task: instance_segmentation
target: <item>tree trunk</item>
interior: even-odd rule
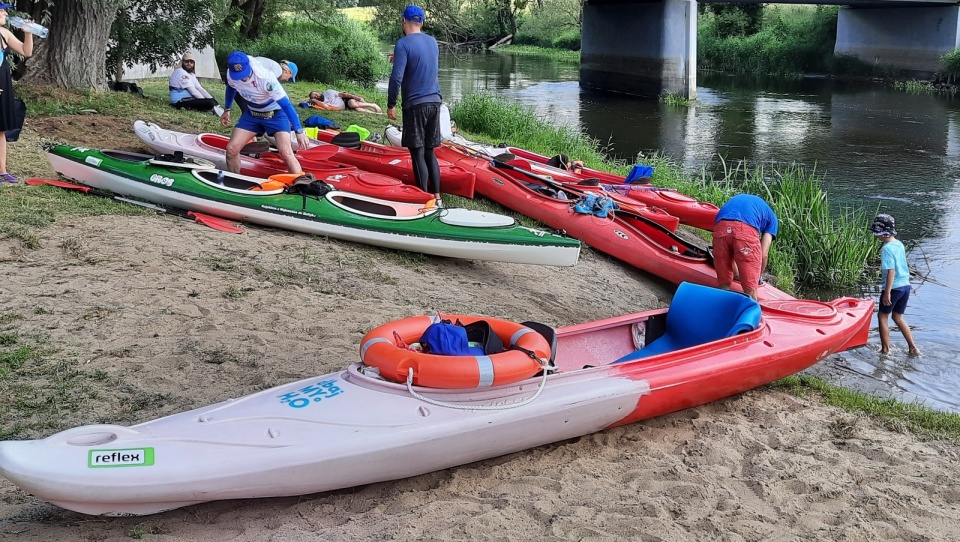
[[[241,25],[241,33],[246,37],[250,39],[256,39],[260,36],[262,29],[263,18],[266,7],[266,0],[248,0],[247,16]]]
[[[111,27],[119,8],[129,0],[86,0],[57,2],[50,7],[51,19],[49,36],[31,61],[31,70],[22,80],[34,83],[52,84],[61,88],[106,90],[106,56]]]
[[[225,27],[230,27],[234,25],[239,21],[240,27],[239,31],[242,36],[252,39],[258,38],[262,28],[263,15],[267,6],[267,0],[231,0],[223,23]]]

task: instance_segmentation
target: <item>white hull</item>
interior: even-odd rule
[[[466,410],[477,405],[505,407],[533,397],[543,378],[530,379],[519,384],[477,391],[418,389],[432,399],[455,404],[461,408],[435,407],[411,396],[402,384],[389,383],[360,373],[355,363],[348,370],[296,382],[248,396],[130,427],[98,425],[70,429],[42,440],[0,442],[0,472],[25,490],[62,507],[87,514],[110,515],[149,514],[210,500],[306,494],[417,475],[583,435],[608,427],[633,409],[650,388],[646,381],[610,376],[606,367],[551,376],[541,395],[527,405],[497,410]]]
[[[388,248],[403,250],[445,257],[540,265],[563,266],[574,266],[579,256],[579,247],[566,247],[499,244],[472,241],[444,239],[362,229],[302,218],[295,215],[279,214],[275,211],[253,209],[170,191],[161,187],[129,180],[125,177],[106,172],[48,152],[47,158],[56,171],[83,184],[122,195],[141,199],[160,205],[192,210],[224,218]],[[462,214],[480,212],[452,209],[450,219],[456,219]],[[327,198],[333,197],[337,193],[328,193]]]
[[[223,150],[206,145],[199,141],[197,134],[191,134],[164,129],[155,124],[137,120],[134,124],[134,131],[143,143],[159,154],[172,154],[180,150],[186,156],[194,157],[209,160],[219,169],[227,170],[225,154]],[[255,162],[240,154],[241,167],[248,168],[255,166]]]

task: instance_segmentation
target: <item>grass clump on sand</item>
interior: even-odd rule
[[[923,406],[918,403],[903,403],[891,398],[879,398],[831,385],[819,379],[803,375],[794,375],[770,384],[774,389],[780,389],[799,396],[814,394],[830,405],[859,416],[868,416],[882,421],[888,429],[900,432],[908,431],[922,435],[947,438],[960,442],[960,414],[937,411]],[[837,427],[838,432],[846,433],[855,429],[853,421],[844,428]]]

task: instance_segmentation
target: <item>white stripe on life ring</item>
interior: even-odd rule
[[[479,371],[479,381],[477,387],[479,388],[486,387],[490,387],[493,385],[495,377],[493,363],[490,356],[476,356],[477,363]]]
[[[390,343],[387,339],[380,337],[375,337],[362,345],[361,354],[361,360],[365,359],[367,349],[374,344],[381,342]]]
[[[531,328],[524,327],[513,334],[510,340],[510,346],[515,346],[523,335],[534,332]]]

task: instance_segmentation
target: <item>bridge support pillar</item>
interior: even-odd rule
[[[943,54],[958,48],[958,22],[960,18],[960,6],[936,6],[932,7],[918,7],[862,8],[848,7],[841,9],[839,13],[835,54],[852,55],[864,62],[891,67],[909,75],[928,76],[939,70],[939,59]]]
[[[665,94],[678,94],[691,99],[696,97],[696,63],[697,5],[695,0],[664,0],[658,3],[632,3],[615,0],[590,0],[583,8],[583,14],[580,83],[581,87],[651,97]]]

